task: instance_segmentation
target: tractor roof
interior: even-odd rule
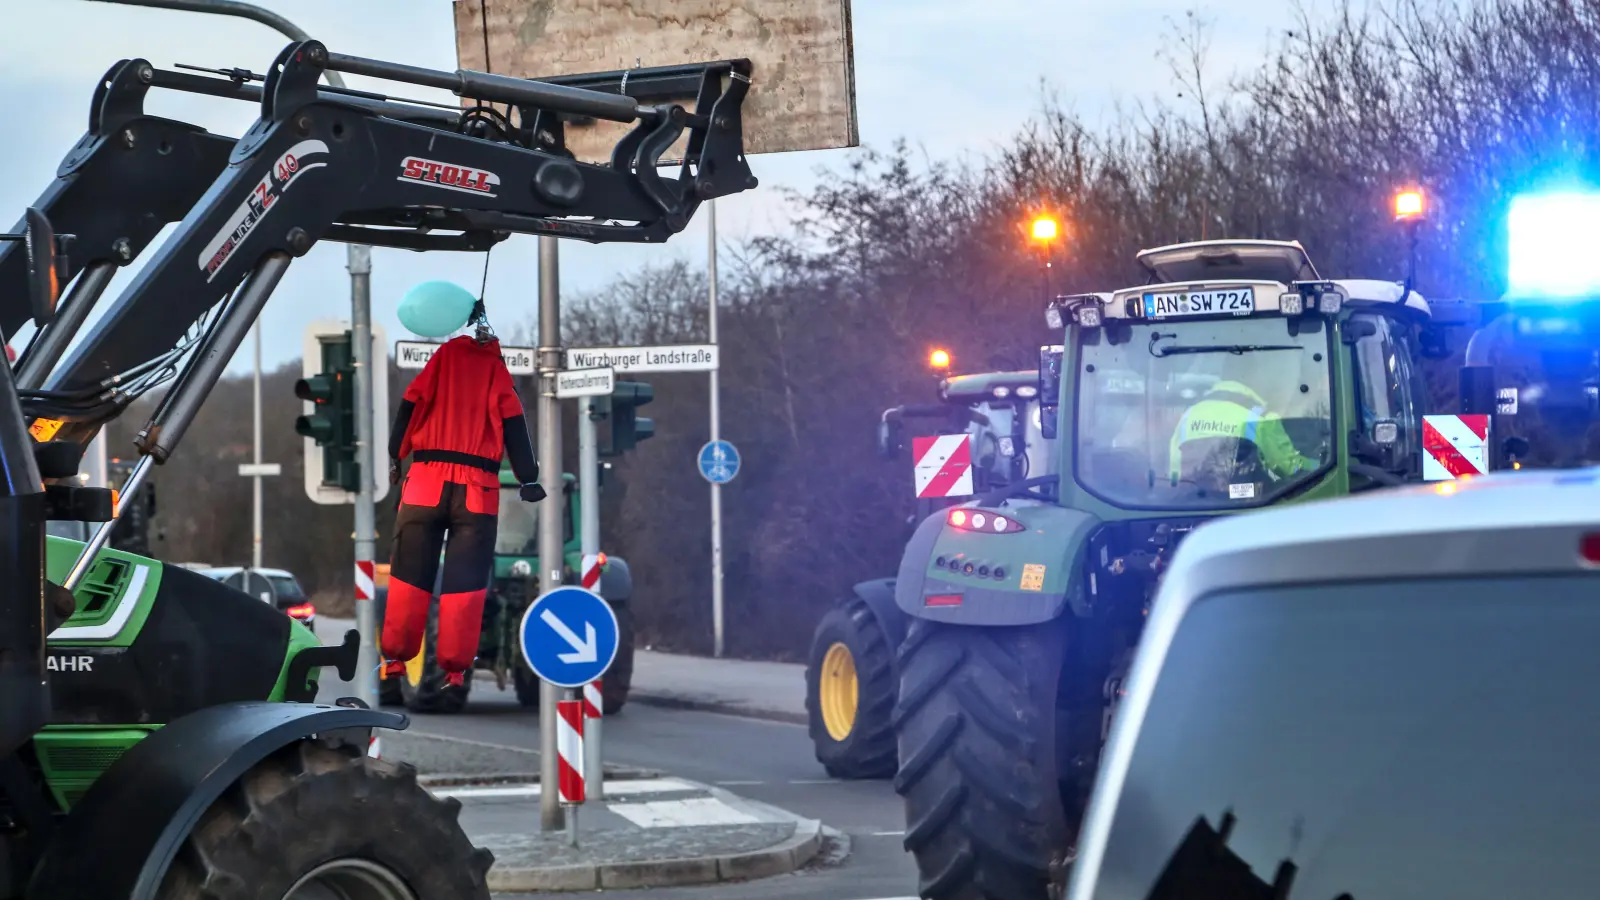
[[[1037,370],[977,373],[945,377],[941,382],[939,390],[941,398],[947,401],[973,402],[992,398],[994,389],[1000,387],[1014,389],[1025,386],[1037,386],[1039,375]]]
[[[1163,283],[1253,279],[1262,279],[1286,284],[1302,280],[1318,280],[1319,276],[1302,245],[1296,241],[1226,239],[1183,243],[1143,250],[1135,257],[1152,277]]]

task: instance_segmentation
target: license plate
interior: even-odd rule
[[[1145,318],[1160,319],[1175,317],[1227,314],[1238,316],[1247,316],[1255,311],[1253,288],[1230,289],[1181,292],[1148,293],[1143,296]]]

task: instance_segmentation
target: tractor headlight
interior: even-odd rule
[[[1076,312],[1077,321],[1083,328],[1099,328],[1102,323],[1102,310],[1097,306],[1087,305],[1078,308]]]
[[[514,577],[529,577],[532,573],[532,568],[531,563],[526,560],[519,559],[512,563],[509,570]]]
[[[1321,293],[1318,297],[1318,309],[1321,314],[1328,316],[1336,315],[1342,307],[1343,299],[1343,293],[1337,289],[1329,289]]]
[[[1058,330],[1064,327],[1061,311],[1058,306],[1052,305],[1047,308],[1046,315],[1046,321],[1049,328]]]
[[[1304,310],[1303,297],[1297,292],[1285,293],[1280,295],[1280,313],[1289,316],[1297,316],[1302,314]]]

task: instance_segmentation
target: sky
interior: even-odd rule
[[[1180,102],[1170,68],[1159,53],[1172,22],[1193,10],[1211,22],[1207,78],[1216,86],[1264,61],[1274,41],[1298,20],[1291,0],[1058,0],[852,0],[857,113],[863,145],[884,149],[901,138],[931,158],[950,160],[980,154],[1006,142],[1040,107],[1046,86],[1079,113],[1100,121],[1133,104],[1155,99]],[[264,71],[288,39],[256,22],[229,17],[125,6],[99,0],[0,0],[0,117],[12,124],[0,146],[0,204],[14,218],[47,188],[64,154],[82,135],[95,81],[118,59],[138,57],[168,69],[177,63]],[[449,71],[457,67],[451,0],[260,0],[336,51]],[[264,361],[268,369],[299,356],[303,331],[313,319],[349,319],[345,246],[326,242],[295,263],[260,317]],[[786,230],[791,211],[778,187],[807,189],[821,168],[842,166],[850,151],[824,150],[751,156],[750,163],[762,186],[717,202],[718,244],[724,250],[752,237]],[[704,267],[709,253],[707,218],[704,212],[663,246],[561,244],[560,273],[564,295],[592,292],[639,266],[680,259]],[[401,296],[417,282],[448,278],[476,291],[484,276],[482,254],[419,253],[378,248],[373,253],[373,316],[390,342],[410,337],[395,315]],[[491,319],[503,335],[531,326],[537,295],[536,238],[515,235],[493,251],[485,294]],[[258,113],[254,105],[153,91],[145,109],[236,137],[244,132]],[[456,102],[448,92],[345,76],[351,87],[441,102]],[[95,312],[108,307],[141,263],[121,272]],[[246,340],[229,371],[247,373],[253,364],[252,343]],[[7,336],[19,347],[29,334]]]

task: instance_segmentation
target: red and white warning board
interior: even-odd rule
[[[354,578],[355,590],[355,596],[357,600],[373,600],[375,596],[375,564],[372,560],[358,561],[355,564]]]
[[[585,802],[584,757],[583,749],[584,731],[584,720],[581,700],[562,700],[557,703],[558,721],[557,739],[558,761],[558,782],[560,801],[563,805],[579,805]]]
[[[974,493],[971,434],[920,437],[913,437],[915,494],[919,498],[963,497]]]
[[[1423,417],[1423,476],[1426,481],[1450,480],[1466,475],[1487,475],[1490,469],[1489,436],[1491,416],[1487,415],[1429,415]]]

